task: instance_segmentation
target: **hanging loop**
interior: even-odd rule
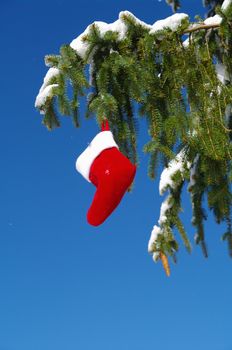
[[[106,119],[102,122],[101,129],[103,131],[110,131],[109,124],[107,119]]]

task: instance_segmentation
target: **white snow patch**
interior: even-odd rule
[[[43,85],[42,85],[40,90],[42,91],[49,83],[50,79],[58,75],[59,73],[59,69],[58,69],[54,67],[53,67],[49,69],[46,74],[44,78],[44,80]]]
[[[204,19],[204,24],[209,25],[220,25],[222,21],[222,17],[216,14],[216,15],[213,16],[208,18],[205,21]]]
[[[92,86],[93,86],[93,75],[95,68],[94,62],[92,59],[89,65],[89,85]]]
[[[122,22],[123,20],[123,16],[128,16],[132,17],[136,24],[141,26],[147,29],[152,29],[152,25],[150,25],[142,21],[132,14],[131,12],[127,11],[121,11],[119,14],[119,18]]]
[[[196,182],[195,176],[196,172],[196,169],[199,158],[199,154],[198,153],[194,159],[192,166],[190,170],[190,180],[188,188],[190,188],[194,186]]]
[[[84,41],[84,36],[88,34],[91,25],[87,27],[86,30],[71,42],[70,45],[77,53],[83,60],[85,56],[89,46],[87,42]]]
[[[161,20],[156,21],[152,26],[152,29],[150,30],[150,34],[153,34],[159,31],[161,31],[167,28],[171,29],[172,31],[176,31],[181,24],[182,24],[183,20],[187,19],[190,17],[186,14],[182,13],[177,13],[173,15]]]
[[[155,247],[155,245],[158,235],[162,234],[160,227],[159,227],[155,225],[154,225],[148,244],[148,252],[150,253],[154,251]]]
[[[148,243],[148,252],[151,253],[157,250],[159,250],[159,248],[156,243],[158,236],[163,234],[163,230],[158,226],[156,225],[155,224],[151,233],[150,239]],[[173,206],[169,203],[170,201],[170,194],[164,201],[161,206],[160,212],[160,216],[158,221],[159,225],[161,225],[165,223],[167,219],[166,212]]]
[[[127,29],[126,25],[119,19],[114,22],[109,24],[104,22],[98,21],[96,21],[89,25],[82,34],[81,34],[75,39],[70,43],[70,45],[77,53],[83,60],[89,47],[89,43],[86,41],[84,41],[84,37],[89,34],[91,29],[93,25],[97,26],[100,32],[102,38],[107,31],[111,31],[119,33],[119,40],[121,40],[125,37]]]
[[[181,150],[174,159],[170,161],[168,167],[164,169],[162,173],[161,174],[159,186],[159,191],[161,195],[164,193],[168,186],[170,186],[172,189],[174,186],[174,180],[173,182],[172,177],[176,172],[180,171],[182,173],[184,170],[184,162],[185,164],[184,157],[184,152],[185,151]]]
[[[40,92],[36,98],[35,105],[35,107],[40,108],[52,94],[52,91],[54,87],[58,87],[58,84],[51,84],[44,88],[43,91]],[[42,111],[41,114],[44,114]]]
[[[222,11],[226,11],[231,4],[232,4],[232,0],[224,0],[223,5],[222,3],[221,9]]]
[[[118,55],[118,51],[114,50],[111,48],[110,50],[110,54],[117,53]]]
[[[84,59],[89,46],[89,42],[85,41],[85,37],[89,34],[91,29],[93,25],[97,26],[100,32],[102,38],[107,31],[117,32],[119,35],[119,40],[123,40],[125,38],[127,31],[127,26],[124,22],[123,20],[123,16],[131,16],[137,25],[140,25],[145,28],[150,29],[152,28],[152,26],[140,20],[134,16],[131,12],[127,11],[121,11],[119,14],[119,19],[112,23],[108,23],[100,21],[96,21],[91,24],[86,28],[82,34],[81,34],[70,43],[70,45],[77,53],[82,59]]]
[[[188,47],[190,42],[189,37],[182,42],[184,43],[182,43],[185,48]]]
[[[51,79],[59,74],[59,69],[52,67],[47,72],[44,78],[44,81],[40,89],[35,101],[35,106],[36,108],[40,108],[46,101],[47,98],[51,96],[53,88],[58,86],[58,84],[50,84],[49,86],[49,83]]]
[[[172,205],[170,203],[170,194],[163,202],[160,209],[160,217],[158,221],[159,225],[161,225],[167,221],[167,217],[166,214],[169,209],[171,209]]]
[[[162,195],[168,186],[175,188],[175,185],[172,179],[172,177],[177,171],[181,171],[183,174],[185,164],[189,170],[191,167],[191,163],[186,161],[184,155],[184,147],[177,155],[169,164],[167,168],[164,169],[161,175],[159,189]],[[172,208],[173,204],[171,200],[172,197],[170,193],[165,199],[161,205],[160,211],[160,215],[158,223],[161,227],[155,225],[152,230],[150,239],[148,245],[148,250],[150,253],[154,252],[159,251],[160,248],[158,244],[157,239],[158,235],[164,235],[163,226],[167,220],[167,212]],[[158,256],[156,253],[153,259],[158,260]]]
[[[160,253],[157,251],[153,253],[152,257],[154,262],[157,262],[159,259]]]
[[[227,71],[226,70],[225,66],[223,64],[219,63],[218,62],[215,66],[215,71],[216,69],[217,76],[220,82],[224,85],[227,82],[225,81],[230,81],[230,79]]]
[[[96,22],[94,23],[98,26],[101,36],[102,38],[106,32],[109,31],[115,32],[119,33],[119,40],[122,40],[125,36],[127,29],[126,25],[119,19],[114,22],[108,24],[104,22]]]

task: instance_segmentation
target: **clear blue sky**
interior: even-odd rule
[[[152,227],[158,219],[161,199],[158,193],[158,180],[152,183],[147,177],[147,157],[141,153],[141,163],[137,173],[133,194],[127,194],[118,208],[102,226],[95,228],[88,225],[85,217],[95,189],[75,171],[75,159],[98,131],[95,120],[83,120],[81,129],[74,129],[70,120],[63,119],[62,127],[49,133],[41,123],[41,117],[34,108],[34,100],[46,71],[43,60],[45,54],[58,52],[61,45],[69,42],[83,31],[87,25],[96,20],[111,22],[117,19],[119,11],[127,9],[146,22],[152,23],[171,14],[171,10],[162,2],[155,0],[82,1],[67,0],[13,1],[0,0],[1,64],[1,180],[0,184],[1,202],[0,241],[0,350],[144,350],[148,349],[179,350],[232,350],[232,310],[231,300],[232,288],[232,263],[227,254],[227,246],[219,240],[224,228],[214,224],[210,215],[206,228],[210,258],[205,261],[198,247],[194,247],[192,254],[187,254],[182,245],[176,266],[172,265],[172,276],[167,279],[160,264],[154,264],[147,252],[147,244]],[[201,0],[183,0],[183,12],[203,15]],[[183,217],[186,228],[193,243],[194,229],[190,226],[191,207],[185,195]],[[141,124],[139,150],[148,139],[145,125]]]

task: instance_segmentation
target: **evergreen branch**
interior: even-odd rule
[[[199,24],[194,24],[190,25],[187,29],[184,30],[182,34],[186,34],[195,32],[201,30],[215,29],[220,27],[220,24],[216,23],[212,24],[207,24],[201,23]]]
[[[230,218],[232,170],[232,50],[231,46],[232,38],[231,26],[232,20],[232,7],[221,13],[217,11],[222,20],[213,23],[205,22],[189,25],[188,17],[180,21],[178,15],[169,22],[176,25],[174,30],[166,19],[162,28],[156,31],[154,26],[147,25],[128,12],[121,13],[117,23],[124,29],[119,31],[111,24],[95,24],[89,27],[88,33],[77,40],[76,44],[66,45],[61,48],[60,55],[48,55],[45,62],[51,67],[45,77],[35,105],[44,115],[43,123],[50,129],[59,126],[58,114],[71,115],[75,125],[79,127],[78,116],[79,98],[86,95],[87,117],[94,112],[99,126],[105,116],[109,121],[110,127],[121,151],[135,163],[139,154],[136,146],[138,117],[135,112],[138,106],[139,116],[146,119],[151,140],[144,147],[144,152],[150,153],[149,176],[154,179],[156,169],[160,164],[168,169],[161,187],[161,193],[169,189],[169,194],[161,206],[159,223],[160,227],[155,226],[159,233],[151,251],[155,260],[160,256],[160,252],[175,259],[175,253],[179,249],[173,233],[174,228],[178,229],[188,251],[192,248],[179,216],[181,209],[181,190],[185,181],[190,179],[189,190],[192,202],[193,212],[192,224],[196,227],[196,243],[201,246],[204,256],[208,256],[204,235],[204,221],[206,217],[202,204],[206,194],[208,207],[213,212],[216,223],[228,222],[228,229],[224,236],[232,255],[232,238]],[[185,45],[182,41],[182,34],[190,34],[190,45]],[[178,156],[181,149],[185,150],[179,160]],[[87,74],[88,64],[91,69]]]

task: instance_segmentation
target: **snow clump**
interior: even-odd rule
[[[59,76],[59,69],[52,67],[47,72],[44,78],[44,81],[40,89],[35,101],[35,107],[37,108],[41,108],[45,103],[48,97],[49,97],[52,95],[52,91],[54,87],[58,87],[58,84],[49,84],[49,83],[54,76],[55,78],[58,74]],[[39,113],[43,114],[43,110]]]
[[[173,15],[161,20],[156,21],[153,25],[151,31],[150,29],[150,34],[153,34],[159,31],[161,31],[167,28],[171,29],[172,31],[176,31],[183,21],[184,20],[188,19],[190,17],[186,14],[182,13],[177,13]]]

